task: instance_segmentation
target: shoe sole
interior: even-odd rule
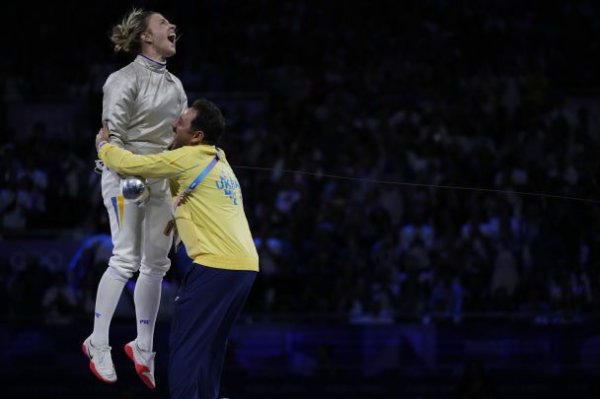
[[[148,388],[152,390],[156,387],[148,375],[151,375],[149,368],[147,366],[140,364],[136,362],[134,357],[133,350],[129,343],[124,346],[124,350],[129,359],[134,363],[136,371],[139,377],[142,381]]]
[[[92,373],[102,382],[108,384],[114,384],[117,380],[118,379],[112,380],[108,380],[101,376],[101,375],[97,370],[91,358],[84,342],[81,347],[82,350],[85,356],[90,360],[89,365],[89,367]]]

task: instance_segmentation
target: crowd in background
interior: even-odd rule
[[[455,8],[452,2],[428,1],[409,4],[394,3],[283,1],[182,2],[157,8],[177,24],[182,34],[177,53],[168,68],[181,79],[188,92],[210,97],[210,93],[261,93],[260,113],[222,104],[231,126],[222,144],[243,188],[245,209],[259,249],[262,270],[245,312],[262,317],[330,318],[357,323],[386,323],[406,319],[459,322],[478,317],[519,317],[539,323],[575,322],[594,317],[600,306],[600,211],[598,189],[600,142],[598,53],[600,7],[592,1],[549,3],[542,6],[516,1],[471,1]],[[31,54],[11,50],[1,64],[3,103],[0,139],[0,220],[3,239],[76,230],[90,236],[109,232],[94,165],[93,137],[98,127],[103,79],[128,60],[111,55],[106,29],[124,9],[98,6],[90,11],[103,25],[81,35],[51,7],[25,23],[32,28],[14,31],[19,38],[42,37],[62,43],[51,49],[44,40],[28,40],[39,62],[32,62]],[[67,264],[63,270],[46,270],[42,259],[32,258],[24,265],[0,264],[0,317],[45,315],[50,322],[68,323],[89,314],[97,281],[108,251],[80,259],[88,273],[74,282]],[[41,122],[33,125],[30,132],[19,132],[8,111],[24,103],[78,103],[79,114],[65,130]],[[174,266],[165,283],[175,287],[185,261],[174,253]],[[66,2],[66,10],[77,2]]]

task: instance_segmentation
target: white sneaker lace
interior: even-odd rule
[[[138,345],[136,341],[133,345],[134,352],[134,356],[137,362],[144,365],[148,367],[151,373],[155,372],[154,371],[154,358],[155,352],[143,351]]]
[[[88,343],[90,356],[97,367],[97,369],[101,369],[103,371],[114,372],[114,368],[111,355],[111,346],[93,347],[89,341]]]

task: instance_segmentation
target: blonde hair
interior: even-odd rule
[[[110,38],[111,42],[114,44],[113,48],[114,52],[137,53],[141,52],[141,40],[140,35],[148,29],[148,18],[156,12],[137,8],[133,8],[130,13],[123,17],[120,23],[113,26]]]

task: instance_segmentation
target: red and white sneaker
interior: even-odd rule
[[[91,335],[82,344],[82,351],[90,359],[89,366],[91,371],[100,381],[111,384],[117,381],[117,377],[111,355],[111,347],[107,345],[96,347],[91,344]]]
[[[128,343],[124,346],[124,350],[128,357],[134,362],[135,366],[136,372],[140,378],[149,389],[155,389],[156,385],[154,375],[154,364],[155,352],[144,351],[138,346],[135,340]]]

